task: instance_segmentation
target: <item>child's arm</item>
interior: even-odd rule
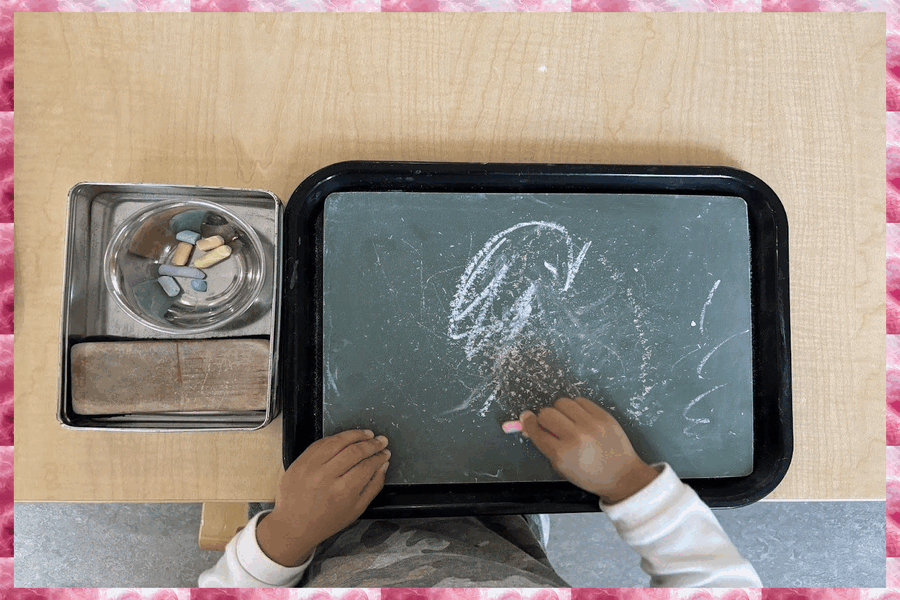
[[[579,487],[600,497],[600,507],[610,517],[620,535],[642,557],[641,568],[651,576],[651,587],[762,587],[759,577],[749,562],[742,558],[708,507],[665,463],[649,466],[637,455],[623,430],[611,415],[585,398],[564,399],[534,414],[527,410],[521,417],[523,435],[531,439],[537,448],[546,455],[557,472]]]
[[[373,439],[372,431],[349,430],[317,441],[310,445],[282,476],[274,510],[257,516],[229,542],[224,555],[215,566],[201,574],[198,587],[292,587],[298,583],[310,562],[318,545],[354,522],[383,488],[390,452],[386,450],[387,440],[382,436]]]

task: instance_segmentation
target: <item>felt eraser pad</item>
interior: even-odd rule
[[[72,402],[74,412],[85,415],[164,412],[265,410],[267,403],[269,344],[267,340],[245,339],[120,342],[91,342],[73,345],[71,353]]]

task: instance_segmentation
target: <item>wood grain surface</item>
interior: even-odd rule
[[[269,341],[256,339],[220,339],[214,340],[162,340],[131,342],[92,342],[76,344],[71,348],[72,378],[72,406],[75,413],[83,415],[199,411],[230,411],[267,410],[268,388]]]
[[[305,177],[328,164],[348,159],[726,165],[748,170],[768,183],[782,199],[789,218],[795,450],[790,472],[770,499],[883,499],[885,495],[885,15],[876,13],[724,14],[68,14],[16,13],[16,113],[15,495],[17,500],[107,501],[268,501],[274,497],[281,468],[281,418],[259,432],[159,434],[66,431],[56,421],[59,322],[67,190],[78,181],[157,182],[269,189],[285,200]]]

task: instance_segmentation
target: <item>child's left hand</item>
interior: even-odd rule
[[[257,540],[264,553],[276,562],[285,566],[294,566],[303,564],[317,545],[350,525],[361,515],[383,487],[390,451],[386,450],[387,440],[382,436],[374,439],[371,431],[349,430],[317,441],[310,445],[282,476],[274,510],[259,521],[257,528]]]

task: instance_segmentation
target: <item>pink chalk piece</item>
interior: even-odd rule
[[[506,422],[502,424],[502,428],[505,433],[509,433],[520,432],[522,431],[522,426],[521,422],[517,420],[518,421],[512,421]]]

